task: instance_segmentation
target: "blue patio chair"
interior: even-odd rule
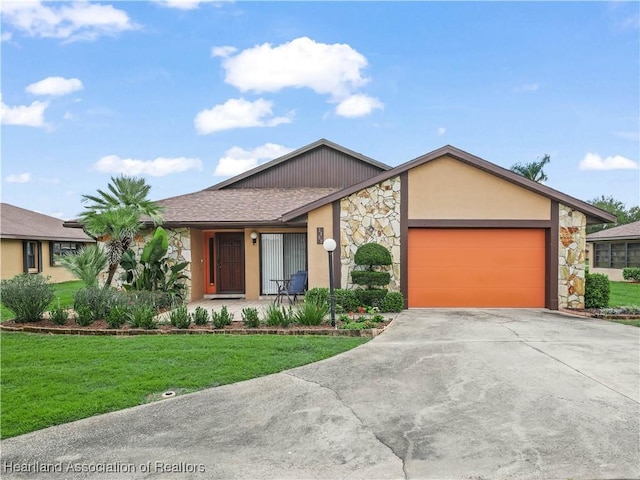
[[[304,294],[306,289],[308,276],[308,272],[302,270],[292,275],[290,281],[286,285],[281,288],[278,295],[282,298],[283,295],[286,295],[291,304],[297,300],[297,296]]]

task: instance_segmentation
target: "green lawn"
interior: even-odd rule
[[[167,389],[182,393],[240,381],[273,373],[327,358],[365,343],[366,338],[295,336],[252,336],[184,335],[113,337],[60,336],[3,332],[0,337],[1,361],[0,401],[2,406],[0,415],[1,437],[7,438],[47,427],[157,400]]]
[[[70,281],[61,283],[53,284],[55,296],[54,299],[50,305],[50,307],[57,306],[59,299],[61,307],[69,308],[73,306],[73,299],[75,292],[82,288],[85,284],[81,281],[78,280],[74,281]],[[14,313],[10,310],[0,303],[0,321],[8,320],[14,318]]]
[[[610,282],[610,293],[609,306],[612,307],[638,305],[640,305],[640,284],[636,283],[622,282]]]

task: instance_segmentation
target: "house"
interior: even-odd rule
[[[75,252],[88,244],[96,242],[81,230],[71,230],[64,227],[62,220],[18,207],[7,203],[0,203],[0,270],[2,279],[9,279],[21,273],[41,273],[46,276],[50,276],[53,283],[57,283],[76,279],[73,275],[55,261],[55,255]]]
[[[623,281],[622,270],[626,267],[640,267],[640,221],[631,223],[603,230],[587,235],[587,243],[591,265],[590,266],[590,273],[601,273],[607,275],[611,281]]]
[[[190,298],[238,296],[253,300],[276,292],[275,280],[285,278],[300,269],[307,270],[309,288],[328,286],[328,257],[322,245],[324,239],[335,238],[339,246],[333,256],[336,287],[351,288],[350,276],[357,247],[370,241],[385,245],[392,254],[390,289],[402,291],[408,307],[582,307],[584,303],[585,234],[586,224],[614,221],[609,213],[448,145],[393,168],[323,139],[200,192],[169,198],[159,202],[164,208],[165,228],[169,230],[171,255],[176,261],[190,261]]]

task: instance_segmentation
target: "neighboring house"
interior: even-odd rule
[[[587,243],[590,261],[590,272],[606,274],[611,281],[623,281],[622,270],[626,267],[640,267],[640,221],[631,223],[603,230],[587,235]]]
[[[253,299],[275,293],[275,279],[287,278],[298,270],[307,270],[309,287],[328,287],[328,258],[321,241],[334,237],[339,245],[334,257],[336,287],[349,288],[355,250],[366,242],[377,242],[389,248],[393,260],[390,289],[402,291],[409,307],[564,307],[581,308],[584,304],[585,231],[587,223],[613,222],[612,214],[448,145],[393,168],[323,139],[205,190],[159,201],[164,208],[165,229],[169,230],[171,255],[176,260],[190,262],[190,298],[238,296]],[[77,222],[68,222],[67,226],[79,226]]]
[[[0,270],[2,279],[9,279],[20,273],[40,273],[51,277],[50,282],[57,283],[77,279],[64,268],[57,264],[53,255],[71,253],[77,251],[89,243],[96,243],[93,239],[88,236],[81,230],[71,230],[63,226],[63,220],[38,213],[5,203],[0,203]]]

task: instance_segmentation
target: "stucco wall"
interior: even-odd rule
[[[320,287],[328,287],[329,283],[329,277],[328,254],[324,249],[322,244],[318,244],[316,234],[319,227],[324,228],[324,239],[333,238],[338,241],[333,232],[333,205],[329,204],[312,211],[308,215],[308,227],[307,244],[309,275],[308,282],[309,288]]]
[[[400,288],[400,192],[401,187],[400,177],[396,176],[341,199],[340,204],[340,219],[341,283],[342,288],[353,288],[350,272],[355,268],[354,257],[358,247],[366,243],[378,243],[386,247],[391,253],[393,263],[390,270],[391,280],[388,289],[398,291]]]
[[[582,213],[560,203],[559,208],[558,284],[558,303],[560,308],[584,308],[585,276],[586,223],[586,216]]]
[[[506,219],[529,220],[550,220],[550,199],[529,191],[481,170],[445,156],[412,169],[408,173],[408,219]]]
[[[0,249],[0,270],[2,279],[9,279],[19,274],[23,273],[23,244],[22,240],[10,239],[2,239]],[[42,256],[42,275],[50,277],[49,281],[52,283],[58,283],[75,280],[78,279],[62,266],[50,266],[50,245],[48,240],[41,240]]]

